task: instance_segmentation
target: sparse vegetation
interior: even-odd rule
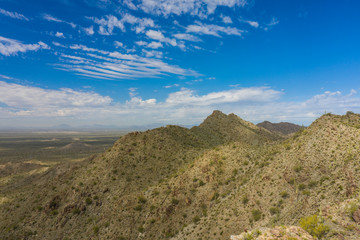
[[[320,217],[317,215],[313,215],[311,216],[305,217],[300,220],[300,222],[299,222],[301,227],[308,232],[313,236],[320,239],[324,238],[325,236],[329,231],[330,230],[329,227],[320,222]]]
[[[9,183],[19,188],[4,187],[0,192],[0,230],[6,239],[23,239],[26,235],[47,239],[56,238],[55,234],[60,232],[69,239],[85,239],[89,238],[110,239],[134,239],[140,235],[144,238],[164,240],[173,237],[180,239],[226,239],[244,229],[254,228],[248,236],[255,238],[261,234],[256,232],[256,228],[296,222],[315,237],[329,239],[339,234],[350,240],[359,229],[353,217],[359,206],[356,185],[360,178],[359,148],[354,142],[360,138],[360,132],[340,116],[326,115],[307,128],[285,139],[277,134],[272,134],[234,116],[216,113],[199,126],[189,129],[173,126],[169,126],[143,132],[133,132],[119,139],[110,150],[88,159],[49,166],[45,172],[35,174],[28,178],[12,178]],[[319,211],[317,218],[304,218],[304,214],[311,214]],[[282,235],[287,227],[280,226],[276,228]],[[351,115],[352,120],[359,118],[356,124],[360,124],[360,117]],[[320,219],[321,211],[327,213]]]
[[[253,219],[255,220],[253,221],[258,221],[260,220],[262,216],[262,212],[258,209],[255,209],[251,211]]]

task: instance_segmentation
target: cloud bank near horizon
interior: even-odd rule
[[[18,121],[17,125],[22,127],[43,125],[50,126],[64,123],[76,126],[79,120],[100,124],[115,125],[121,127],[126,127],[134,125],[146,125],[155,123],[189,125],[198,124],[215,109],[228,113],[234,113],[244,119],[254,122],[269,120],[274,122],[285,121],[308,124],[326,112],[331,112],[337,114],[344,114],[344,109],[356,112],[360,111],[360,99],[356,91],[352,90],[349,94],[344,94],[339,91],[333,92],[327,91],[300,102],[287,102],[281,99],[286,93],[267,87],[232,88],[225,91],[213,92],[201,95],[194,90],[185,88],[172,92],[162,101],[156,98],[144,99],[138,95],[135,88],[129,89],[129,99],[124,102],[116,102],[108,96],[103,96],[92,91],[78,91],[71,89],[62,89],[52,90],[0,81],[0,111],[1,127],[11,126]]]

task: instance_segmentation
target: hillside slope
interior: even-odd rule
[[[325,233],[335,239],[355,239],[360,228],[349,213],[359,208],[358,185],[360,178],[359,144],[360,134],[360,116],[356,114],[341,116],[326,114],[309,126],[284,141],[279,136],[243,120],[232,114],[228,115],[216,111],[199,126],[189,129],[173,126],[129,134],[121,138],[104,154],[73,165],[60,166],[28,179],[31,185],[24,183],[14,191],[10,186],[0,191],[1,196],[6,194],[8,200],[0,206],[0,231],[5,239],[187,239],[227,239],[246,230],[277,225],[297,225],[302,217],[319,214],[331,230]]]

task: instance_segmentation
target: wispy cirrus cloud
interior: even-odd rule
[[[0,9],[0,14],[4,15],[8,17],[10,17],[16,19],[28,21],[30,20],[22,14],[16,12],[12,12],[5,10],[1,8]]]
[[[175,65],[171,65],[157,58],[162,58],[162,52],[142,50],[146,57],[140,56],[136,54],[125,54],[117,51],[113,52],[105,51],[98,49],[92,48],[82,45],[73,45],[68,48],[77,51],[76,56],[71,54],[61,55],[60,59],[62,63],[54,65],[56,68],[67,71],[73,72],[78,75],[94,78],[111,80],[122,79],[151,78],[157,78],[171,75],[186,76],[200,76],[200,74],[193,70],[185,69]]]
[[[271,22],[266,25],[270,26],[274,26],[280,23],[280,21],[276,18],[273,17],[271,21],[269,21]]]
[[[10,56],[17,55],[19,52],[24,53],[28,51],[37,51],[40,49],[49,49],[48,45],[40,41],[38,43],[34,44],[24,44],[17,40],[7,38],[0,36],[0,54],[4,55],[5,56]]]
[[[70,22],[65,21],[61,19],[55,17],[49,14],[44,14],[42,15],[43,19],[44,19],[51,22],[64,23],[69,25],[73,28],[76,28],[77,26],[77,24]]]
[[[176,33],[178,34],[174,34],[173,36],[178,39],[183,40],[197,42],[201,42],[202,40],[196,36],[192,35],[193,34],[181,33]]]
[[[225,27],[217,25],[211,24],[205,24],[198,21],[197,20],[196,24],[190,25],[186,27],[186,32],[194,33],[199,34],[216,36],[217,37],[221,37],[221,35],[219,34],[234,35],[241,36],[244,31],[236,28],[234,27]]]

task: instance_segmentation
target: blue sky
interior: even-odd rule
[[[341,114],[349,110],[359,113],[360,69],[360,27],[359,2],[354,0],[334,1],[293,0],[156,0],[35,0],[0,0],[0,127],[51,126],[65,123],[75,126],[94,124],[125,126],[157,123],[190,125],[197,124],[215,109],[229,113],[233,112],[243,118],[253,122],[268,120],[276,122],[288,121],[307,125],[326,111]]]

